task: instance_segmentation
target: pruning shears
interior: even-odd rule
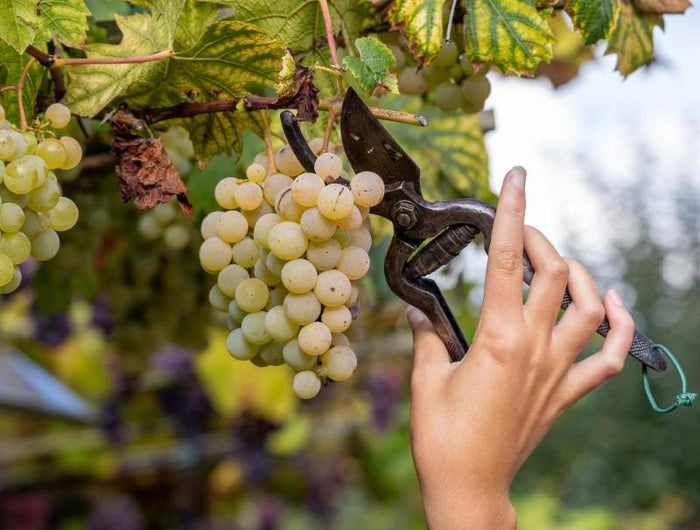
[[[340,122],[342,142],[348,159],[355,172],[372,171],[381,176],[385,184],[385,195],[383,201],[371,209],[371,213],[385,218],[393,223],[394,235],[385,258],[385,277],[392,291],[405,301],[421,310],[433,324],[436,331],[445,344],[452,360],[457,362],[466,355],[469,345],[437,284],[426,276],[434,272],[457,256],[479,234],[483,234],[487,253],[489,245],[496,209],[490,204],[471,198],[430,202],[422,197],[420,182],[420,168],[384,128],[353,89],[349,89],[344,98]],[[292,149],[307,171],[313,171],[315,156],[304,138],[292,113],[287,111],[282,114],[283,128]],[[636,329],[629,353],[644,365],[658,371],[666,370],[666,360],[653,341]],[[528,257],[523,255],[524,282],[529,284],[534,276],[534,271]],[[606,317],[596,331],[605,337],[611,328]],[[561,303],[562,310],[573,302],[567,289]]]

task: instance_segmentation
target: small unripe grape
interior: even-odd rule
[[[264,261],[258,260],[255,264],[253,270],[253,274],[255,278],[259,279],[269,286],[273,286],[280,283],[280,277],[275,275],[267,269]]]
[[[304,169],[289,145],[284,145],[277,153],[275,157],[275,163],[277,168],[280,172],[290,176],[290,177],[294,177],[304,172]]]
[[[314,290],[317,298],[324,306],[334,307],[342,305],[347,301],[351,293],[351,284],[349,279],[344,273],[337,270],[328,270],[319,274]]]
[[[474,69],[473,65],[466,54],[460,56],[459,63],[465,77],[471,77],[474,73]]]
[[[305,325],[317,320],[321,313],[321,304],[313,292],[309,292],[302,294],[297,294],[291,293],[286,296],[283,303],[286,314],[291,320],[300,325]]]
[[[227,177],[218,182],[215,188],[215,198],[217,203],[224,209],[232,209],[239,208],[235,198],[235,191],[239,184],[239,180],[232,177]]]
[[[267,365],[274,366],[284,365],[284,360],[282,352],[283,350],[283,343],[274,341],[272,341],[261,348],[261,349],[257,357],[261,358]]]
[[[227,312],[230,301],[230,297],[227,297],[219,288],[217,284],[211,287],[208,295],[208,299],[211,306],[218,311]]]
[[[15,268],[13,262],[8,255],[0,251],[0,286],[4,287],[8,285],[12,281],[14,274],[14,270]]]
[[[244,216],[238,211],[234,210],[230,210],[221,213],[218,217],[217,236],[227,243],[236,243],[245,238],[248,232],[248,223]]]
[[[246,312],[241,309],[238,305],[235,300],[231,300],[228,307],[228,312],[233,321],[239,324],[241,323],[246,314]]]
[[[424,68],[419,72],[426,82],[432,85],[437,85],[444,82],[448,81],[449,77],[449,73],[447,69],[433,64]]]
[[[268,238],[268,244],[272,253],[280,259],[291,260],[298,258],[303,255],[307,248],[308,241],[299,224],[291,221],[283,221],[272,228],[269,233]]]
[[[295,202],[301,206],[306,207],[312,207],[316,205],[319,194],[324,189],[325,185],[324,181],[320,176],[313,173],[303,173],[295,178],[291,186],[292,196]]]
[[[277,213],[269,213],[260,217],[254,228],[254,239],[259,246],[265,249],[269,249],[268,240],[270,230],[282,221],[282,219]]]
[[[53,103],[45,110],[45,116],[50,126],[59,129],[67,126],[71,118],[71,113],[68,107],[60,103]]]
[[[41,231],[31,239],[31,254],[37,261],[47,261],[53,258],[57,254],[60,247],[60,239],[58,235],[54,230],[48,228]]]
[[[344,305],[342,306],[325,308],[322,314],[321,319],[322,323],[326,325],[331,332],[342,332],[348,329],[352,322],[352,316],[348,307]]]
[[[23,157],[12,161],[6,166],[4,174],[4,183],[6,187],[10,192],[21,195],[27,194],[39,184],[39,174],[37,168],[33,162],[27,160]]]
[[[250,181],[248,182],[243,182],[234,189],[234,197],[236,202],[241,209],[248,211],[254,210],[262,204],[263,200],[263,191],[259,184]]]
[[[159,237],[162,233],[162,228],[153,215],[149,214],[145,214],[140,217],[137,225],[139,233],[145,238],[148,239],[153,240]]]
[[[242,281],[251,278],[247,270],[239,265],[235,264],[230,264],[223,268],[219,273],[217,277],[217,284],[219,288],[224,294],[230,298],[236,297],[235,296],[236,289]]]
[[[206,239],[200,247],[199,254],[200,262],[203,268],[207,271],[219,271],[231,263],[232,255],[232,250],[231,245],[219,238],[215,236]]]
[[[368,253],[360,247],[348,246],[342,250],[341,258],[337,266],[337,269],[342,272],[351,280],[357,280],[365,276],[369,270],[370,266],[370,259]]]
[[[12,233],[5,233],[0,241],[0,251],[8,256],[16,266],[27,260],[32,250],[32,244],[29,238],[22,232],[17,231]]]
[[[232,258],[234,263],[244,268],[248,268],[253,267],[258,258],[259,248],[258,246],[252,238],[247,237],[232,246]]]
[[[312,263],[318,270],[323,271],[334,268],[340,260],[342,248],[339,242],[335,239],[331,239],[326,241],[317,243],[313,242],[309,243],[306,255],[306,259]]]
[[[180,250],[186,247],[190,241],[190,233],[186,226],[182,224],[175,224],[166,228],[163,235],[163,239],[166,247],[172,250]]]
[[[232,357],[239,360],[249,360],[257,354],[259,350],[259,346],[252,344],[245,338],[241,329],[236,329],[229,334],[227,338],[226,345],[227,350]]]
[[[266,172],[269,168],[269,164],[268,162],[267,153],[265,152],[261,152],[256,155],[253,160],[253,161],[254,162],[252,163],[262,165]]]
[[[267,175],[267,169],[263,165],[256,163],[252,163],[246,170],[246,176],[248,180],[258,183],[262,183],[265,179]]]
[[[398,86],[401,93],[408,95],[423,95],[428,89],[428,85],[422,75],[417,71],[415,67],[407,66],[400,71],[398,78]]]
[[[48,227],[48,219],[40,217],[40,215],[29,209],[24,211],[24,223],[20,230],[27,235],[31,239],[38,233]]]
[[[441,47],[434,61],[434,65],[441,67],[448,67],[454,64],[458,60],[459,52],[457,46],[454,42],[450,41],[444,43]]]
[[[319,392],[321,388],[321,382],[318,376],[312,371],[303,371],[295,374],[293,381],[293,390],[298,397],[302,399],[310,399],[316,396]]]
[[[16,232],[22,227],[25,221],[25,213],[21,207],[14,203],[5,203],[0,205],[0,232]]]
[[[271,252],[266,256],[266,268],[273,274],[277,276],[281,276],[282,269],[286,262],[285,260],[281,260]]]
[[[471,78],[465,79],[461,84],[462,97],[466,103],[473,105],[482,105],[491,93],[491,86],[489,80],[483,75],[477,75]]]
[[[464,72],[459,64],[454,64],[449,67],[448,71],[451,79],[457,83],[464,78]]]
[[[239,307],[244,311],[250,313],[262,310],[267,304],[269,297],[269,291],[267,285],[259,279],[251,278],[241,281],[236,289],[236,293],[235,299]]]
[[[50,210],[49,215],[50,215],[49,226],[52,229],[60,232],[62,231],[66,231],[73,227],[77,222],[79,215],[78,207],[72,200],[66,197],[61,197],[54,208]]]
[[[170,202],[165,203],[160,203],[152,208],[151,212],[154,217],[162,226],[166,225],[175,220],[178,214],[177,210],[174,204]]]
[[[27,144],[27,154],[34,154],[38,145],[38,141],[35,134],[32,132],[26,131],[28,132],[21,133]]]
[[[317,362],[317,357],[308,355],[301,350],[296,339],[292,339],[285,344],[282,351],[284,361],[295,370],[308,370],[314,367]]]
[[[14,267],[12,278],[9,282],[3,285],[0,285],[0,294],[8,294],[14,292],[20,285],[22,280],[22,276],[21,271],[19,267]],[[0,276],[2,273],[2,264],[0,264]]]
[[[437,86],[434,91],[435,103],[438,108],[445,111],[454,111],[460,108],[462,101],[462,94],[459,86],[449,82],[445,82]]]
[[[285,264],[281,272],[281,279],[286,289],[290,292],[300,294],[311,291],[315,286],[317,278],[317,271],[313,264],[304,259],[295,259]]]
[[[317,242],[325,241],[331,238],[335,232],[336,228],[336,222],[326,218],[320,212],[317,207],[306,210],[302,215],[300,221],[300,225],[304,233],[309,240]]]
[[[44,160],[49,169],[53,169],[60,168],[66,161],[66,151],[64,145],[58,140],[51,138],[47,138],[39,143],[36,150],[36,154]]]
[[[343,167],[342,159],[338,155],[328,152],[320,155],[315,162],[314,167],[315,172],[321,179],[325,180],[330,178],[334,180],[340,177],[342,173]]]
[[[241,325],[241,329],[245,338],[252,344],[261,345],[270,341],[271,337],[266,328],[265,323],[267,313],[264,311],[259,311],[245,316]]]
[[[350,347],[350,343],[346,336],[342,333],[333,333],[332,336],[332,346],[338,346],[336,345],[346,346]]]
[[[263,187],[264,199],[269,205],[274,206],[276,197],[280,191],[292,185],[293,181],[291,177],[280,173],[276,173],[268,177],[265,181]]]
[[[354,372],[357,367],[357,359],[353,350],[346,346],[333,346],[329,351],[320,358],[329,378],[335,381],[340,381],[347,380]]]
[[[323,150],[323,146],[324,138],[318,137],[310,140],[308,144],[313,153],[317,155],[317,156],[321,154]],[[333,151],[335,147],[330,141],[328,145],[326,151],[329,152]]]
[[[340,184],[335,183],[325,186],[318,195],[318,210],[327,218],[336,221],[345,217],[349,214],[354,203],[353,195],[348,188]]]
[[[216,236],[218,231],[218,224],[220,217],[224,212],[216,211],[210,213],[203,218],[200,229],[203,239],[207,239]]]
[[[83,153],[81,144],[75,139],[64,135],[63,137],[59,138],[59,142],[63,145],[65,153],[65,161],[60,167],[60,169],[67,170],[77,167],[81,162]]]
[[[299,328],[298,324],[297,324],[287,316],[283,306],[279,305],[269,310],[266,315],[265,324],[267,331],[273,340],[285,342],[291,340],[297,335]]]
[[[309,355],[320,355],[324,353],[330,348],[332,337],[331,332],[327,326],[321,322],[313,322],[304,326],[299,330],[298,339],[300,349]]]
[[[292,194],[292,188],[290,185],[289,187],[282,189],[278,194],[275,200],[275,209],[282,218],[289,221],[299,222],[304,211],[304,208],[295,201]]]

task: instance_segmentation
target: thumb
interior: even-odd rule
[[[413,342],[414,370],[418,369],[423,370],[432,370],[449,365],[450,361],[448,352],[444,344],[436,332],[432,324],[425,315],[421,311],[414,307],[409,307],[407,314],[407,318],[413,333]]]

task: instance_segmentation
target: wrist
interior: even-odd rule
[[[517,514],[511,502],[507,491],[490,493],[484,492],[465,493],[452,490],[450,492],[437,496],[423,495],[423,506],[429,530],[514,530],[517,525]]]

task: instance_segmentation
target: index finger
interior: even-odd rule
[[[522,313],[523,305],[523,255],[526,170],[517,165],[509,171],[504,180],[496,213],[490,242],[484,294],[483,313],[488,315],[490,313],[507,314]]]

